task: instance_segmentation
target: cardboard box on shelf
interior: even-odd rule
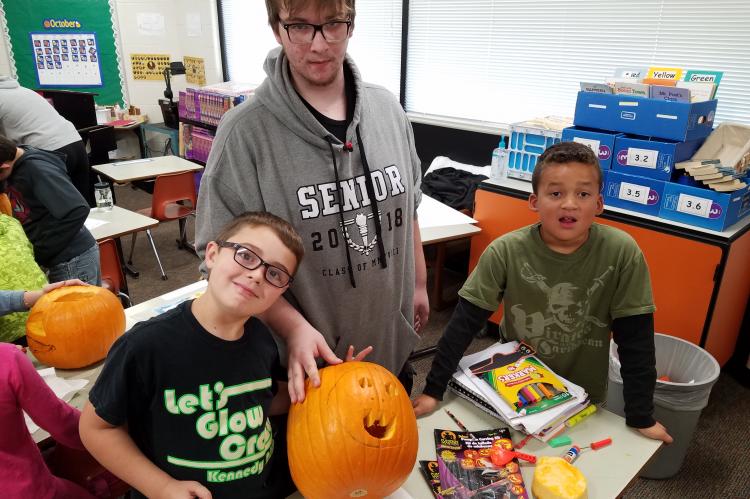
[[[673,180],[674,167],[675,163],[690,159],[697,149],[701,146],[703,139],[681,142],[627,135],[616,138],[614,149],[615,153],[612,162],[612,169],[628,174],[648,176],[663,181]]]
[[[623,134],[599,130],[593,130],[576,126],[565,128],[562,133],[562,140],[578,142],[588,146],[596,153],[599,159],[602,170],[608,170],[611,166],[615,143],[615,140]]]
[[[626,209],[658,217],[664,189],[665,182],[653,178],[623,173],[611,169],[607,174],[604,190],[604,199],[605,205]]]
[[[695,103],[673,102],[661,100],[593,93],[578,92],[574,121],[575,126],[591,128],[678,141],[690,141],[706,137],[711,133],[717,104],[716,100]]]
[[[739,190],[727,193],[717,192],[710,189],[685,185],[678,183],[670,182],[665,184],[662,202],[659,217],[713,230],[722,231],[750,214],[750,187],[745,187]]]

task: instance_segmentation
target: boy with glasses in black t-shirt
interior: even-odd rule
[[[86,405],[80,423],[81,438],[88,449],[105,467],[138,490],[135,497],[171,497],[230,498],[285,497],[294,490],[288,472],[283,431],[277,431],[268,416],[285,413],[290,402],[276,345],[267,327],[256,317],[278,299],[290,284],[304,252],[300,237],[287,222],[267,212],[248,212],[232,220],[206,248],[205,262],[209,272],[206,293],[146,322],[139,323],[114,344]]]

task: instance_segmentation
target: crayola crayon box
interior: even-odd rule
[[[528,415],[543,411],[571,399],[571,395],[557,376],[534,356],[535,351],[528,345],[521,342],[516,350],[507,354],[496,353],[489,358],[470,366],[471,372],[490,386],[518,413]]]

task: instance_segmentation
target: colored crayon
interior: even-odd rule
[[[529,387],[531,386],[525,386],[524,389],[530,398],[531,396],[532,403],[537,403],[540,399],[536,393]]]
[[[539,383],[536,385],[541,392],[548,398],[552,398],[554,395],[547,388],[544,383]]]
[[[538,388],[538,384],[532,384],[528,386],[531,391],[535,394],[539,401],[543,400],[545,398],[545,394]]]

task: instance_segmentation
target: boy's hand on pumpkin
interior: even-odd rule
[[[440,401],[428,395],[422,394],[417,397],[412,403],[413,408],[416,416],[418,417],[424,415],[432,413],[436,408]]]
[[[317,366],[315,359],[320,357],[329,364],[338,364],[342,362],[329,347],[321,333],[308,324],[304,331],[297,331],[293,334],[288,335],[286,340],[288,353],[288,389],[291,402],[295,403],[304,401],[305,395],[304,387],[305,373],[309,378],[313,386],[318,387],[320,382]]]
[[[355,357],[354,352],[354,346],[350,345],[347,351],[345,362],[354,361],[363,361],[368,354],[372,352],[373,348],[372,346],[369,346],[360,351]]]
[[[72,285],[88,286],[88,284],[78,279],[67,279],[69,280],[60,281],[43,286],[42,291],[45,294],[55,289],[65,286],[74,286]]]
[[[194,481],[184,481],[170,480],[167,486],[162,489],[159,494],[154,497],[158,499],[191,499],[195,498],[202,499],[212,499],[212,494],[208,489],[199,483]]]

